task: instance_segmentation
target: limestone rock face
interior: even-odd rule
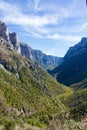
[[[18,37],[16,33],[14,32],[9,35],[10,37],[10,39],[13,45],[15,46],[19,41],[18,42]]]
[[[14,48],[12,44],[11,45],[11,41],[6,41],[4,38],[0,37],[0,44],[1,46],[5,46],[6,48],[10,50],[14,50]]]
[[[8,47],[9,45],[9,49],[11,49],[17,51],[19,53],[21,53],[20,47],[20,43],[19,43],[17,34],[14,32],[10,34],[7,27],[5,23],[0,21],[0,38],[1,44],[6,45]]]
[[[7,42],[8,41],[10,40],[9,37],[9,32],[7,26],[5,25],[6,24],[0,21],[0,37],[4,38]]]
[[[18,53],[22,52],[20,50],[20,45],[17,34],[14,32],[10,34],[9,35],[10,39],[14,47],[14,51],[15,49]]]
[[[44,53],[39,50],[35,50],[30,47],[30,46],[25,43],[20,43],[21,53],[21,54],[27,58],[28,59],[32,61],[37,64],[46,69],[49,69],[54,68],[62,63],[62,58],[60,57],[53,56],[44,54]]]
[[[20,43],[21,50],[21,54],[27,58],[28,59],[34,61],[34,56],[32,55],[33,51],[33,49],[28,45],[24,43]]]

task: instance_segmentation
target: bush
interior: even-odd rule
[[[6,122],[5,126],[5,130],[14,130],[15,124],[15,122]]]

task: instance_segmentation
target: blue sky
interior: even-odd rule
[[[79,42],[82,37],[87,37],[87,13],[86,0],[0,0],[0,19],[8,25],[10,33],[11,32],[17,32],[20,41],[21,41],[29,44],[32,48],[40,50],[47,54],[53,55],[56,56],[64,56],[68,48]]]

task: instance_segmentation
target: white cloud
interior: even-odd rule
[[[41,16],[37,15],[33,15],[29,14],[27,15],[22,13],[22,10],[17,7],[18,6],[12,5],[9,3],[5,3],[7,2],[0,1],[0,11],[3,12],[3,17],[4,21],[10,23],[20,25],[27,25],[25,26],[29,25],[35,27],[43,26],[53,24],[57,24],[59,19],[58,20],[58,16],[56,15],[48,15],[50,14]],[[36,5],[38,4],[36,1]]]
[[[61,35],[56,33],[52,34],[49,33],[51,32],[41,32],[41,30],[37,31],[39,32],[35,31],[33,33],[32,29],[30,30],[27,28],[25,28],[26,33],[27,31],[27,36],[31,36],[36,38],[43,39],[55,40],[60,41],[65,41],[67,46],[67,43],[71,44],[72,42],[75,43],[80,41],[81,37],[80,36],[68,35]],[[45,29],[45,31],[46,31],[46,30]],[[47,31],[48,31],[48,30],[47,29]],[[53,49],[52,50],[53,52]]]
[[[78,30],[78,31],[82,31],[87,29],[87,23],[84,23]]]
[[[25,36],[30,37],[28,36],[34,37],[39,39],[43,39],[44,38],[43,35],[40,34],[36,32],[24,30],[26,31]]]
[[[46,28],[47,25],[52,25],[56,26],[56,25],[60,24],[63,19],[66,18],[70,17],[69,11],[66,9],[62,7],[59,7],[58,10],[55,6],[56,9],[53,8],[53,10],[58,11],[58,14],[57,12],[52,14],[46,14],[46,13],[43,15],[42,16],[33,14],[24,14],[20,8],[15,5],[11,5],[10,3],[5,2],[2,0],[0,0],[0,12],[3,14],[1,18],[6,22],[10,23],[14,25],[15,24],[21,26],[25,32],[31,36],[39,38],[51,39],[55,40],[59,40],[70,41],[70,42],[75,41],[79,41],[80,39],[80,37],[76,36],[65,35],[61,35],[55,32],[55,29],[53,35],[52,33],[53,29],[51,28]],[[40,1],[41,0],[34,0],[34,9],[36,9],[37,11]],[[48,6],[48,10],[50,7],[52,11],[52,4]],[[82,30],[86,25],[87,27],[87,24],[85,25],[81,28],[79,29]],[[73,12],[73,9],[75,5],[74,5],[72,9]],[[66,22],[65,25],[63,26],[66,26]],[[46,8],[47,10],[47,7]]]
[[[41,38],[45,37],[42,35],[46,35],[52,31],[52,30],[46,28],[47,25],[57,25],[59,21],[59,17],[55,14],[56,15],[46,14],[42,15],[44,16],[34,15],[28,14],[28,15],[23,13],[22,11],[23,10],[19,8],[15,5],[11,5],[10,3],[5,2],[1,0],[0,3],[0,10],[3,14],[2,19],[3,20],[8,23],[15,25],[18,25],[22,27],[25,32],[30,33],[28,34],[34,37]],[[39,0],[37,4],[40,2]]]
[[[23,25],[30,26],[28,25],[35,27],[40,27],[50,24],[57,24],[58,21],[56,16],[53,16],[45,15],[41,17],[39,16],[29,16],[19,13],[21,14],[17,14],[14,18],[14,16],[10,14],[10,15],[4,17],[5,21],[8,22],[13,23],[11,24]]]
[[[76,42],[80,40],[81,38],[78,36],[73,36],[67,35],[69,36],[65,35],[53,34],[52,35],[48,35],[47,38],[55,40],[62,40],[72,42],[76,41],[74,42]]]

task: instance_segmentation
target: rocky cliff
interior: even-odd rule
[[[1,43],[6,44],[7,48],[12,49],[10,50],[14,50],[19,53],[26,57],[27,59],[32,61],[42,67],[46,69],[52,69],[61,64],[62,62],[62,58],[59,57],[49,56],[43,53],[39,50],[35,50],[31,48],[28,44],[19,42],[17,34],[15,32],[11,33],[9,33],[8,26],[7,28],[6,24],[0,21],[0,40],[4,41],[0,43],[3,44]]]
[[[27,58],[28,59],[33,61],[40,66],[46,69],[51,69],[55,68],[55,67],[60,65],[62,62],[63,58],[49,55],[47,55],[43,53],[39,50],[35,50],[33,49],[28,45],[24,43],[21,43],[20,46],[21,50],[21,54]]]
[[[17,34],[14,32],[10,34],[9,35],[10,39],[14,47],[14,51],[15,50],[19,53],[21,53],[20,44],[20,42],[19,42]]]
[[[9,49],[11,49],[17,51],[18,53],[20,53],[20,44],[18,40],[18,37],[16,33],[11,33],[11,34],[9,33],[8,27],[6,26],[6,24],[0,21],[0,39],[3,40],[4,44],[8,45],[9,46]],[[3,40],[4,39],[4,40]],[[2,42],[1,43],[2,43]]]
[[[1,37],[7,41],[11,40],[10,39],[9,36],[9,32],[7,26],[5,25],[6,24],[0,21],[0,37]]]

